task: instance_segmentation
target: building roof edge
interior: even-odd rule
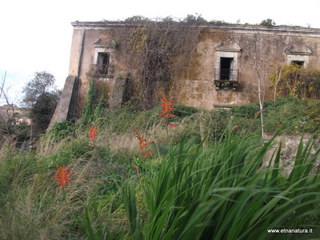
[[[310,28],[294,26],[269,26],[271,27],[259,25],[237,24],[211,24],[209,23],[207,24],[190,25],[190,27],[193,27],[205,29],[232,30],[256,31],[269,32],[292,32],[296,33],[315,34],[320,34],[320,28]],[[135,27],[140,26],[144,24],[144,22],[136,22],[114,21],[75,21],[70,24],[75,28],[81,28],[88,29],[116,27]]]

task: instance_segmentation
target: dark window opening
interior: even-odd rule
[[[293,61],[290,63],[299,67],[303,67],[304,65],[304,61]]]
[[[234,59],[232,58],[226,58],[222,57],[220,60],[220,80],[231,80],[232,63]]]
[[[234,68],[234,58],[226,57],[221,57],[220,60],[220,64],[219,69],[215,69],[215,86],[216,90],[222,89],[231,89],[235,91],[238,89],[238,85],[239,83],[237,79],[238,78],[237,69]]]
[[[109,62],[109,53],[101,52],[98,53],[97,64],[97,74],[101,75],[105,75],[108,74]]]

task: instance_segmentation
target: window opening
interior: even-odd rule
[[[109,57],[109,53],[101,52],[98,53],[97,64],[97,73],[103,75],[108,74],[109,61],[110,61]]]
[[[231,89],[235,91],[238,89],[239,82],[237,81],[238,75],[236,67],[236,59],[233,57],[219,57],[218,69],[216,69],[215,73],[215,78],[214,82],[216,90],[225,89]]]
[[[232,58],[228,58],[222,57],[220,60],[220,80],[233,80],[231,79],[232,71],[232,64],[234,59]]]
[[[295,65],[302,68],[304,65],[304,61],[292,61],[291,64]]]

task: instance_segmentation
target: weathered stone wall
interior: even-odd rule
[[[316,67],[320,66],[320,50],[319,46],[320,42],[320,35],[306,32],[302,30],[298,33],[287,31],[283,31],[250,30],[244,29],[227,31],[224,29],[211,29],[202,33],[202,38],[198,45],[198,60],[199,64],[198,69],[199,74],[196,79],[180,79],[176,81],[176,85],[172,90],[172,95],[177,97],[177,102],[184,104],[211,109],[216,105],[222,104],[237,105],[250,103],[258,101],[258,79],[260,74],[266,99],[272,98],[272,91],[268,77],[271,73],[272,64],[286,64],[290,56],[285,51],[288,47],[292,46],[302,52],[301,55],[295,54],[292,59],[298,59],[302,54],[308,61],[308,66],[312,67]],[[213,84],[213,79],[217,57],[217,53],[215,46],[220,42],[225,42],[227,41],[235,43],[241,48],[238,54],[238,62],[237,64],[240,86],[237,91],[223,90],[216,91]],[[307,46],[312,50],[311,56],[305,56],[307,50],[303,49]]]
[[[320,30],[307,28],[250,26],[240,25],[227,25],[213,26],[199,26],[201,33],[196,49],[195,59],[193,59],[191,67],[186,68],[184,73],[170,84],[170,98],[174,99],[176,103],[211,109],[221,104],[226,105],[238,105],[256,102],[258,98],[257,92],[259,75],[261,79],[266,98],[271,98],[272,94],[268,77],[271,73],[271,64],[284,64],[296,59],[302,59],[309,66],[315,67],[320,66]],[[107,94],[110,100],[112,94],[112,90],[119,72],[128,71],[128,62],[121,46],[127,43],[120,41],[120,49],[116,51],[110,47],[112,42],[121,38],[116,39],[113,37],[129,34],[135,26],[122,23],[94,22],[73,22],[74,30],[70,61],[69,75],[77,76],[79,80],[79,102],[80,106],[84,103],[95,61],[97,49],[105,48],[110,54],[110,73],[108,77],[101,80],[107,83],[110,90]],[[214,85],[214,77],[219,66],[219,59],[221,57],[235,57],[235,61],[239,86],[236,91],[221,89],[217,90]],[[129,73],[136,82],[135,75],[134,71]]]

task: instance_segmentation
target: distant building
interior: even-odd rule
[[[1,120],[6,121],[10,119],[14,119],[14,123],[19,124],[24,123],[30,125],[32,124],[32,121],[29,115],[30,115],[30,109],[28,108],[21,108],[16,106],[10,105],[3,105],[5,106],[0,106],[0,119],[3,119]]]
[[[176,103],[209,109],[222,106],[229,106],[245,104],[256,102],[258,98],[257,93],[259,78],[262,82],[265,99],[271,98],[272,94],[268,77],[271,73],[271,64],[288,64],[295,63],[303,66],[320,67],[320,29],[280,26],[240,25],[223,24],[225,25],[198,25],[189,27],[199,29],[200,34],[194,47],[196,53],[191,60],[192,64],[185,67],[180,75],[173,77],[167,92],[168,97],[173,99]],[[93,76],[98,80],[106,82],[110,106],[117,106],[123,102],[123,93],[128,86],[129,81],[132,85],[137,84],[139,80],[134,69],[130,68],[130,60],[126,58],[126,54],[121,52],[128,42],[122,42],[117,36],[132,35],[135,30],[142,27],[137,23],[115,22],[77,22],[71,23],[74,28],[70,58],[69,75],[66,82],[62,98],[51,122],[61,121],[75,114],[85,100],[90,80]],[[161,86],[169,83],[163,82]],[[155,92],[154,97],[158,97]]]
[[[32,122],[31,118],[27,117],[16,117],[15,119],[15,123],[18,124],[24,124],[31,125],[32,123]]]

